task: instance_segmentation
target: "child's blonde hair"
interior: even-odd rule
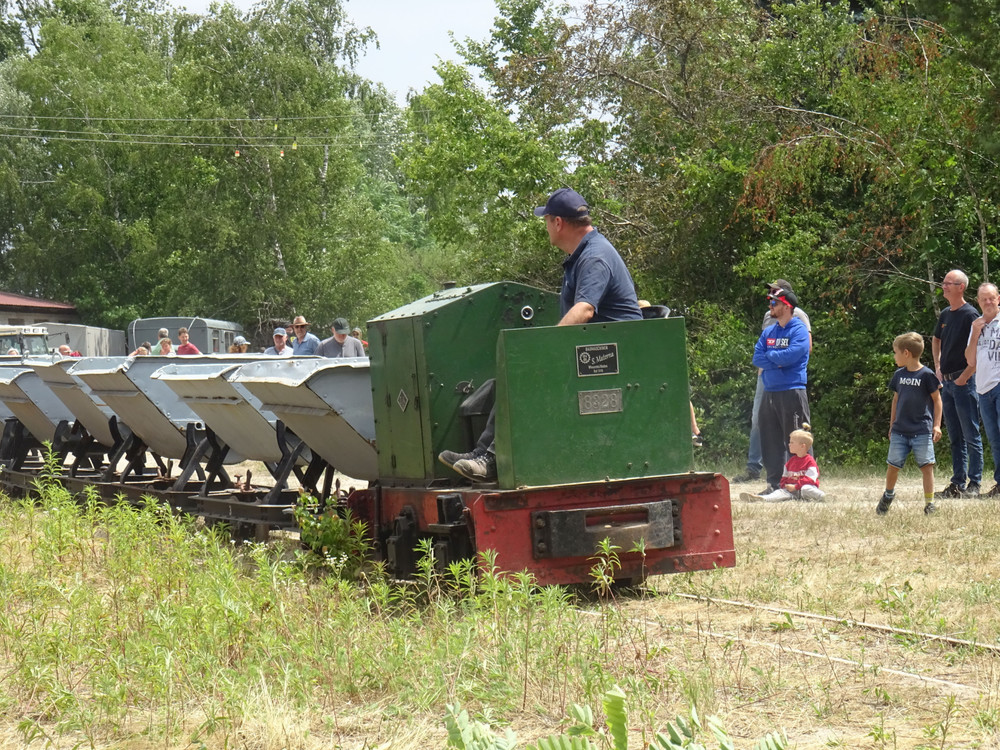
[[[923,352],[925,346],[923,336],[916,332],[911,331],[900,335],[895,338],[893,342],[893,348],[898,351],[907,351],[919,360]]]
[[[803,423],[801,428],[790,433],[790,438],[805,444],[810,448],[812,447],[814,438],[811,432],[811,426],[807,423]]]

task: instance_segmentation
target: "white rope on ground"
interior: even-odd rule
[[[696,634],[718,639],[722,639],[766,648],[784,653],[809,657],[865,670],[870,670],[906,679],[914,680],[939,687],[950,689],[954,692],[973,697],[979,696],[983,691],[973,686],[882,666],[878,664],[864,662],[832,656],[828,654],[786,647],[780,644],[746,638],[730,633],[717,633],[713,631],[704,630],[699,627]],[[633,622],[666,629],[664,624],[646,619],[628,618]],[[579,610],[583,614],[595,617],[603,616],[600,613],[587,610]],[[690,629],[684,628],[684,632],[690,633]]]
[[[942,642],[954,645],[970,647],[989,651],[996,654],[1000,654],[1000,646],[923,632],[897,628],[881,624],[859,621],[849,618],[841,618],[762,605],[735,600],[721,599],[697,595],[679,593],[673,595],[680,598],[759,610],[765,612],[835,623],[851,627],[860,628]]]

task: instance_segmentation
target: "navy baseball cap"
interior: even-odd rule
[[[548,215],[566,218],[579,218],[589,215],[589,207],[585,199],[577,192],[568,188],[561,188],[550,195],[545,206],[535,208],[533,213],[537,216],[544,216]]]

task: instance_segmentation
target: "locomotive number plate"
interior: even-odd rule
[[[581,415],[622,412],[622,394],[620,388],[578,392],[580,416]]]

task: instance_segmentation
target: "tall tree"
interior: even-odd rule
[[[85,1],[70,12],[58,6],[47,9],[34,37],[37,53],[10,61],[4,79],[27,115],[19,130],[8,127],[0,168],[18,213],[8,219],[9,240],[4,247],[9,287],[74,301],[89,319],[119,326],[135,316],[166,313],[210,315],[265,326],[299,311],[322,321],[340,314],[366,318],[401,302],[387,277],[401,251],[391,240],[379,204],[407,205],[394,175],[371,152],[391,150],[400,139],[398,111],[381,89],[360,78],[349,69],[371,34],[350,25],[339,2],[324,0],[267,0],[244,14],[225,4],[202,18],[136,2]],[[36,179],[16,160],[30,142],[37,143]]]
[[[481,69],[491,88],[478,107],[503,114],[523,132],[556,143],[564,180],[595,187],[607,231],[626,255],[643,295],[688,311],[697,395],[722,443],[738,444],[744,428],[731,416],[748,413],[753,381],[748,355],[763,311],[761,283],[782,276],[792,281],[813,318],[818,343],[812,369],[817,416],[830,437],[825,444],[846,455],[856,455],[859,423],[876,424],[890,362],[888,344],[893,335],[915,326],[928,334],[934,317],[934,280],[956,264],[984,277],[993,258],[996,181],[990,152],[982,146],[976,121],[993,90],[991,79],[959,52],[964,46],[942,26],[912,17],[900,3],[871,3],[865,12],[847,3],[808,1],[762,4],[746,0],[630,0],[620,3],[585,2],[572,17],[543,0],[506,0],[489,41],[464,46],[468,62]],[[451,128],[452,151],[471,155],[463,171],[477,176],[460,182],[469,206],[486,205],[496,186],[477,180],[486,154],[476,139]],[[449,206],[429,205],[430,222],[456,216]],[[479,246],[489,245],[488,221],[475,220]],[[433,174],[433,167],[414,171],[414,179]]]

